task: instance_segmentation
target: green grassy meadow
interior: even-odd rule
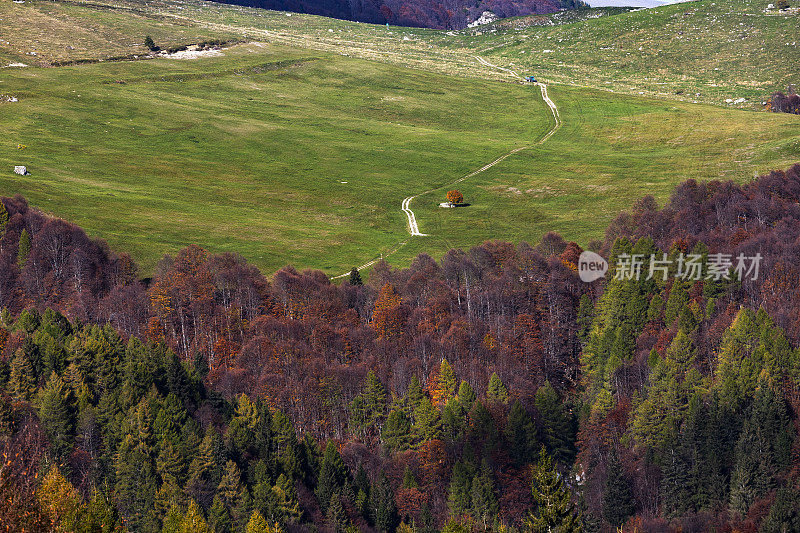
[[[740,179],[794,162],[800,140],[800,118],[633,97],[563,86],[551,87],[551,96],[561,109],[564,126],[544,145],[526,150],[458,186],[472,206],[462,209],[439,209],[448,183],[516,147],[533,144],[552,126],[552,119],[535,86],[452,77],[330,54],[251,43],[227,49],[224,56],[188,61],[165,59],[4,70],[0,76],[5,92],[16,95],[20,102],[4,104],[0,133],[0,194],[24,194],[34,205],[79,224],[114,247],[129,252],[150,272],[160,257],[192,242],[216,252],[237,251],[268,272],[288,263],[336,274],[409,241],[392,259],[400,265],[421,250],[437,255],[452,246],[470,246],[491,238],[535,240],[552,228],[581,243],[600,236],[610,218],[645,193],[665,200],[676,183],[690,177]],[[440,185],[445,190],[419,197],[412,203],[422,231],[432,236],[410,239],[400,204],[404,197]],[[32,173],[24,178],[10,172],[14,164],[26,164]]]
[[[772,86],[747,83],[748,109],[688,102],[673,89],[650,84],[645,73],[689,90],[716,84],[718,93],[704,91],[700,99],[717,103],[722,96],[744,94],[728,71],[785,84],[794,48],[775,61],[732,62],[725,75],[694,62],[695,74],[679,72],[683,39],[665,39],[682,26],[658,25],[690,10],[702,19],[712,10],[722,29],[691,47],[717,46],[716,59],[726,50],[724,32],[739,26],[731,6],[748,6],[772,43],[784,40],[788,21],[761,14],[749,0],[720,4],[707,0],[645,11],[587,10],[545,27],[563,15],[505,20],[492,27],[456,32],[395,28],[201,2],[115,0],[60,2],[29,0],[24,4],[0,3],[0,22],[14,27],[0,38],[0,62],[30,63],[30,68],[0,68],[0,94],[18,97],[19,102],[0,102],[0,195],[24,194],[32,205],[79,224],[117,249],[131,253],[148,274],[163,255],[195,242],[215,252],[236,251],[268,272],[290,263],[338,274],[406,244],[390,257],[399,266],[421,251],[437,256],[453,246],[468,247],[493,238],[534,241],[551,229],[583,244],[600,237],[609,220],[646,193],[664,202],[676,184],[688,178],[741,180],[800,160],[800,117],[753,111],[752,101]],[[222,56],[191,60],[104,61],[110,58],[144,54],[143,34],[150,34],[162,47],[176,47],[212,39],[249,41],[225,49]],[[506,73],[478,64],[477,53],[500,65],[545,74],[551,97],[559,107],[564,126],[542,146],[533,146],[554,124],[537,87],[513,82]],[[459,185],[471,207],[445,210],[437,207],[451,182],[519,146],[531,146]],[[667,62],[657,58],[618,64],[648,31],[676,50]],[[400,204],[405,197],[437,187],[411,204],[425,237],[409,237]],[[604,33],[624,35],[618,48],[608,48]],[[28,165],[31,175],[23,177],[10,172],[18,164]],[[554,51],[534,57],[529,51],[546,43]],[[47,68],[67,61],[81,64]],[[619,83],[606,83],[616,71]]]

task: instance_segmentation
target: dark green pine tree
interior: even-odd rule
[[[462,380],[459,386],[458,393],[458,401],[460,402],[461,406],[465,412],[469,412],[472,408],[475,401],[477,397],[474,390],[467,381]]]
[[[208,513],[208,524],[215,533],[231,533],[232,529],[230,514],[225,504],[224,504],[219,496],[215,496],[211,507]]]
[[[796,532],[800,531],[800,501],[800,491],[788,485],[777,491],[775,498],[768,514],[760,525],[759,533],[783,533]]]
[[[731,510],[741,515],[746,514],[753,502],[767,492],[776,488],[779,472],[789,464],[792,439],[788,413],[780,396],[773,391],[768,384],[762,382],[757,389],[748,416],[743,425],[736,447],[735,458],[736,462],[731,478],[730,500]]]
[[[402,488],[417,488],[418,484],[416,479],[414,475],[409,466],[406,466],[404,473],[402,484]]]
[[[0,200],[0,240],[5,235],[6,231],[7,224],[9,219],[9,214],[6,208],[4,203]]]
[[[551,532],[578,533],[582,531],[580,514],[576,506],[572,503],[570,491],[563,485],[562,476],[555,470],[552,459],[546,454],[546,450],[543,446],[540,451],[538,462],[533,469],[532,488],[534,507],[525,520],[525,530],[538,533]]]
[[[536,392],[535,399],[536,408],[540,416],[542,434],[542,438],[551,456],[558,462],[570,466],[575,458],[575,425],[570,414],[566,412],[556,392],[548,381]]]
[[[151,449],[147,442],[138,435],[129,434],[123,440],[116,457],[116,484],[115,489],[118,505],[129,531],[155,531],[157,522],[154,513],[157,488],[157,481],[151,454]]]
[[[634,512],[634,500],[630,488],[630,484],[624,473],[622,465],[617,454],[616,449],[612,448],[607,470],[605,489],[603,493],[602,511],[603,517],[609,524],[616,528],[620,527]]]
[[[192,461],[189,468],[189,478],[186,488],[187,493],[204,508],[209,508],[212,503],[214,495],[223,475],[224,449],[221,437],[215,429],[211,428],[204,437],[200,445],[197,456]]]
[[[421,385],[419,380],[415,374],[411,379],[406,395],[406,397],[412,409],[412,410],[416,410],[419,405],[421,401],[425,396]]]
[[[365,436],[371,434],[379,430],[379,425],[386,413],[387,407],[387,394],[385,389],[377,377],[374,372],[370,371],[367,376],[364,387],[361,393],[352,400],[350,407],[350,422],[352,427],[358,432]]]
[[[451,517],[458,519],[468,513],[471,508],[472,476],[472,469],[466,464],[462,462],[457,462],[454,466],[452,472],[448,495],[448,505]]]
[[[18,247],[17,260],[19,268],[22,269],[26,265],[32,246],[31,237],[27,230],[28,229],[23,229],[20,235]]]
[[[20,348],[16,351],[10,367],[10,374],[8,386],[13,395],[20,400],[27,400],[31,399],[36,390],[36,383],[37,381],[33,366],[25,350]]]
[[[349,274],[349,284],[353,286],[359,286],[363,285],[363,280],[357,267],[353,267]]]
[[[498,515],[499,509],[499,505],[495,490],[492,472],[487,460],[483,460],[481,469],[478,474],[473,477],[471,491],[471,498],[472,516],[482,524],[484,530],[488,529],[494,518]]]
[[[500,440],[500,435],[494,420],[491,414],[482,401],[476,401],[470,416],[470,426],[467,438],[481,456],[486,456],[494,451]]]
[[[45,387],[38,394],[36,400],[39,418],[55,452],[58,457],[65,457],[71,450],[74,438],[75,416],[76,418],[74,397],[71,391],[57,374],[52,373]]]
[[[426,499],[423,503],[420,513],[420,519],[417,527],[418,533],[436,533],[437,531],[435,519],[431,511],[429,504]]]
[[[383,427],[382,434],[382,440],[385,446],[394,452],[406,450],[411,446],[413,439],[411,429],[411,421],[403,409],[393,409],[390,413]]]
[[[496,372],[491,375],[489,382],[486,395],[486,399],[490,402],[495,403],[508,403],[508,390]]]
[[[347,481],[347,470],[343,460],[339,452],[333,442],[329,441],[326,447],[319,473],[318,481],[315,493],[320,506],[323,512],[327,512],[327,507],[335,493],[341,492]]]
[[[518,467],[528,463],[533,460],[535,452],[539,447],[536,436],[536,429],[532,419],[528,412],[524,409],[520,403],[515,401],[509,411],[506,426],[504,431],[506,440],[508,444],[511,458]]]
[[[362,463],[359,466],[354,481],[355,505],[356,509],[361,516],[369,520],[369,497],[371,490],[371,484]]]
[[[371,491],[370,498],[370,508],[373,525],[380,531],[393,533],[399,524],[399,518],[394,498],[394,494],[388,478],[382,471]]]
[[[276,456],[277,462],[282,472],[293,479],[300,479],[303,475],[303,452],[301,444],[298,441],[294,427],[288,417],[282,411],[276,411],[272,417],[272,428],[273,442],[276,449]]]
[[[443,434],[446,438],[452,441],[456,441],[460,438],[466,422],[466,412],[458,398],[453,397],[448,400],[441,414]]]
[[[341,533],[347,529],[348,522],[346,513],[342,503],[340,494],[338,491],[333,493],[327,506],[326,515],[326,523],[328,530],[334,533]]]
[[[430,400],[427,396],[423,396],[414,411],[414,430],[417,442],[421,443],[429,440],[441,438],[442,423],[439,411],[435,408]]]

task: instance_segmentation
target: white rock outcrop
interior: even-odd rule
[[[468,24],[468,28],[473,28],[482,25],[488,24],[494,22],[500,18],[494,13],[490,11],[484,11],[479,18],[472,22]]]

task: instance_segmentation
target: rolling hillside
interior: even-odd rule
[[[597,32],[609,25],[655,27],[659,19],[686,7],[671,6],[643,13],[611,8],[576,14],[507,20],[479,31],[443,32],[380,26],[201,2],[92,4],[36,1],[0,4],[0,17],[13,27],[0,45],[0,60],[32,65],[0,70],[1,92],[19,100],[4,104],[0,132],[0,190],[4,195],[25,194],[34,204],[80,224],[118,249],[130,252],[150,272],[160,257],[190,243],[201,243],[214,251],[237,251],[268,271],[290,262],[336,274],[405,245],[391,258],[400,265],[420,251],[438,255],[452,246],[470,246],[487,239],[534,240],[550,229],[585,244],[598,236],[614,214],[645,193],[664,201],[675,184],[687,178],[739,178],[786,166],[797,160],[800,126],[797,117],[689,103],[670,92],[670,101],[608,91],[651,94],[644,79],[615,85],[603,81],[613,71],[612,50],[601,56],[602,43],[584,39],[584,47],[596,46],[597,77],[589,69],[565,64],[549,72],[531,63],[534,73],[568,83],[548,86],[560,110],[565,125],[543,146],[527,149],[458,186],[472,205],[468,209],[441,210],[436,194],[420,198],[412,205],[425,237],[408,238],[401,200],[428,189],[443,186],[513,149],[534,144],[551,126],[552,119],[536,87],[514,83],[507,72],[478,63],[478,53],[499,65],[519,67],[526,45],[509,40]],[[141,43],[146,32],[164,49],[205,41],[245,42],[199,60],[106,61],[148,53]],[[758,65],[759,77],[790,80],[789,65],[779,60]],[[717,102],[723,95],[766,94],[773,87],[719,88],[720,95],[692,98]],[[766,14],[757,23],[768,25],[774,40],[788,21]],[[695,78],[681,77],[687,87],[711,82],[699,69]],[[9,172],[16,164],[28,164],[32,174],[22,177]],[[568,54],[570,44],[561,36],[563,47],[547,55]],[[582,88],[591,76],[599,88]],[[675,76],[677,61],[663,67]],[[734,16],[717,18],[729,25]]]

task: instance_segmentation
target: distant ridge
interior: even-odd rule
[[[484,11],[491,11],[500,18],[551,13],[561,10],[586,6],[582,0],[478,0],[477,2],[469,0],[217,0],[223,3],[268,9],[312,14],[353,21],[392,25],[441,29],[461,29],[480,17]]]

